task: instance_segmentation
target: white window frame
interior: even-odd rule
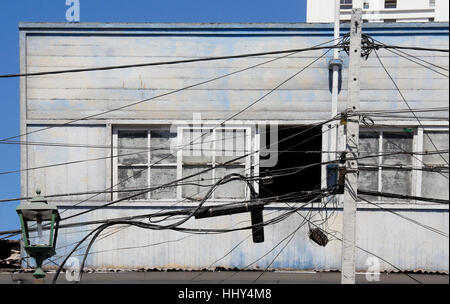
[[[413,130],[413,152],[417,152],[420,153],[424,151],[424,136],[426,131],[449,133],[449,129],[448,126],[426,126],[422,127],[414,126],[404,126],[404,128],[409,128]],[[412,186],[411,196],[422,196],[422,170],[420,170],[423,166],[423,155],[417,154],[412,157],[412,162],[411,166],[419,170],[412,170]],[[361,127],[360,133],[372,133],[376,131],[379,135],[378,139],[379,149],[377,153],[383,154],[383,133],[388,132],[399,132],[399,128],[381,127],[374,130]],[[382,167],[378,167],[378,191],[382,192]],[[378,202],[383,203],[390,203],[393,201],[388,198],[379,198]],[[410,200],[411,203],[422,204],[427,203],[422,201]],[[379,156],[378,163],[382,165],[382,156]]]
[[[172,167],[176,168],[177,163],[151,164],[151,131],[158,131],[167,130],[171,128],[165,125],[164,125],[154,125],[150,126],[113,126],[113,151],[112,155],[113,165],[113,189],[118,191],[118,171],[119,167],[123,166],[130,167],[147,167],[146,171],[147,177],[147,187],[151,187],[150,183],[151,171],[151,167]],[[132,132],[135,131],[147,131],[147,145],[148,151],[146,164],[119,164],[119,160],[118,153],[119,147],[118,132]],[[153,199],[149,198],[149,194],[147,193],[147,199],[132,200],[135,201],[171,201],[174,199]],[[118,192],[114,192],[113,197],[114,200],[118,199]]]
[[[382,175],[383,167],[382,163],[383,157],[381,154],[383,154],[383,147],[384,133],[391,132],[400,133],[399,128],[391,128],[387,127],[377,128],[374,130],[361,127],[360,133],[366,133],[370,134],[376,132],[378,133],[378,149],[377,153],[381,155],[378,156],[378,186],[377,191],[382,193]],[[417,170],[412,170],[411,185],[412,189],[411,190],[411,195],[416,197],[417,193],[417,181],[416,183],[417,175]],[[417,146],[418,140],[418,133],[416,127],[406,127],[413,129],[413,140],[412,147],[413,151],[420,151]],[[417,165],[416,163],[418,160],[412,156],[412,161],[411,166],[413,167]],[[386,198],[378,198],[378,201],[381,202],[388,200],[390,200]]]
[[[183,159],[183,149],[182,151],[183,143],[183,130],[206,130],[211,129],[213,130],[212,139],[213,146],[212,151],[212,162],[204,165],[209,166],[215,167],[217,164],[216,159],[217,131],[228,130],[245,130],[246,144],[245,150],[251,154],[244,157],[245,161],[245,167],[244,171],[242,175],[247,176],[251,174],[250,170],[252,165],[251,160],[252,160],[251,153],[253,152],[252,147],[252,128],[249,126],[227,126],[221,127],[209,126],[206,124],[201,127],[181,126],[177,128],[178,151],[177,149],[177,179],[182,179]],[[211,201],[221,202],[228,201],[239,201],[243,198],[229,199],[222,199],[214,198],[214,192]],[[183,200],[182,193],[182,185],[177,186],[177,200]],[[245,199],[250,199],[250,194],[247,185],[245,185]],[[212,171],[212,182],[216,182],[216,171],[214,168]]]
[[[176,163],[162,164],[151,164],[151,131],[166,130],[174,130],[170,126],[158,124],[158,125],[147,124],[142,126],[116,125],[112,126],[112,143],[114,148],[112,150],[112,170],[113,190],[118,190],[118,170],[120,166],[134,167],[143,167],[147,166],[147,187],[151,187],[150,182],[150,174],[152,166],[158,167],[163,167],[172,166],[176,167],[176,172],[177,180],[182,179],[182,129],[213,129],[213,163],[204,165],[216,165],[215,159],[216,155],[214,150],[216,146],[215,136],[216,132],[223,129],[240,130],[245,130],[246,144],[245,150],[250,154],[245,157],[245,167],[243,175],[250,175],[252,169],[256,175],[259,171],[259,153],[252,153],[258,151],[259,137],[256,133],[253,126],[241,125],[229,125],[218,127],[212,124],[209,126],[207,122],[203,122],[203,127],[181,125],[176,126],[177,138],[177,145],[176,158]],[[124,132],[141,131],[147,131],[148,164],[135,164],[131,165],[119,164],[118,153],[119,149],[118,140],[118,133]],[[147,194],[147,198],[127,201],[128,202],[172,202],[186,200],[182,196],[182,185],[176,186],[177,191],[176,198],[153,199]],[[240,201],[244,198],[225,199],[211,198],[209,202]],[[246,199],[250,199],[250,193],[246,184],[245,187]],[[113,192],[113,200],[118,200],[118,192]],[[216,170],[212,170],[212,177],[214,182]],[[258,191],[256,182],[254,182],[255,191]]]

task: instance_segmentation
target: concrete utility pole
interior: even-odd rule
[[[347,119],[346,128],[346,158],[354,158],[346,161],[346,169],[344,199],[343,214],[343,231],[342,254],[342,264],[341,283],[346,284],[355,284],[355,253],[356,231],[356,219],[357,173],[358,167],[356,157],[358,157],[359,125],[359,121],[357,117],[351,117]],[[358,8],[352,11],[350,36],[349,59],[348,82],[348,98],[347,107],[348,111],[354,112],[359,111],[360,103],[360,76],[361,52],[362,10]]]

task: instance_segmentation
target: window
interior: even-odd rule
[[[176,127],[177,132],[171,132],[169,127],[152,126],[141,128],[120,128],[114,131],[113,138],[116,148],[113,163],[115,170],[113,183],[118,192],[114,198],[124,198],[150,188],[158,187],[185,177],[193,176],[181,182],[182,184],[150,191],[135,197],[131,200],[165,200],[188,199],[198,200],[204,197],[211,184],[230,173],[238,173],[244,175],[250,175],[251,157],[246,155],[251,151],[251,127],[194,128],[188,127]],[[217,188],[213,193],[212,199],[235,199],[247,197],[248,190],[246,184],[241,181],[233,181]],[[209,168],[213,169],[200,174],[196,174]]]
[[[216,181],[231,173],[237,173],[243,175],[250,175],[250,156],[245,156],[251,151],[251,145],[250,128],[237,128],[233,127],[215,128],[210,129],[206,128],[197,128],[179,127],[179,134],[181,134],[182,142],[181,173],[182,177],[187,177],[205,170],[209,168],[213,169],[199,175],[196,175],[184,181],[186,184],[181,187],[181,198],[200,199],[204,197],[206,191],[204,185],[212,184]],[[247,197],[247,185],[241,181],[233,181],[217,188],[213,193],[211,198],[220,199],[234,199]]]
[[[352,0],[340,0],[340,9],[352,9]]]
[[[359,161],[359,169],[358,188],[365,190],[400,194],[407,195],[413,195],[412,189],[413,181],[412,167],[413,163],[412,156],[407,154],[397,154],[398,152],[413,151],[413,134],[408,132],[383,131],[375,132],[361,132],[359,141],[360,157],[362,157]],[[367,156],[380,155],[376,157],[369,157]]]
[[[435,8],[435,2],[437,1],[433,0],[429,0],[429,7],[431,8]]]
[[[449,200],[449,176],[448,171],[449,153],[448,153],[424,155],[422,160],[424,164],[422,172],[421,192],[423,197],[436,198]],[[423,151],[436,151],[436,147],[439,150],[449,150],[449,136],[448,132],[431,131],[425,130],[423,137]],[[448,168],[443,170],[444,167]]]
[[[449,199],[449,175],[448,170],[449,152],[449,134],[448,129],[426,127],[425,131],[422,127],[413,131],[407,127],[402,131],[385,130],[373,131],[367,131],[361,130],[359,142],[360,159],[359,164],[358,189],[424,197],[443,199]],[[397,153],[410,151],[433,152],[422,156],[421,154],[412,155]],[[380,197],[376,199],[387,201],[396,201],[396,199]],[[443,153],[436,153],[436,148]],[[373,196],[367,198],[374,200]],[[376,157],[367,156],[380,155]],[[406,200],[399,200],[406,203]]]
[[[395,23],[396,21],[396,19],[384,19],[384,23]]]
[[[321,163],[321,153],[304,153],[304,151],[322,151],[322,134],[324,134],[321,127],[312,128],[299,125],[282,125],[277,127],[276,162],[267,167],[263,160],[261,163],[260,173],[264,177],[266,169],[273,172],[289,172],[289,174],[269,174],[274,176],[269,183],[264,183],[260,184],[260,198],[267,198],[295,193],[301,191],[312,191],[320,188],[322,179],[320,166],[310,166],[308,165]],[[267,127],[266,129],[260,129],[261,136],[266,136],[266,140],[261,140],[261,145],[260,150],[267,151],[274,148],[274,142],[269,139],[270,135]],[[291,172],[292,168],[303,168],[295,172]],[[264,156],[259,159],[264,159]]]
[[[385,0],[385,6],[383,6],[387,9],[397,8],[397,0]]]
[[[150,187],[156,187],[172,181],[176,180],[176,172],[177,165],[176,156],[171,155],[170,147],[174,140],[176,141],[176,134],[170,133],[168,129],[154,129],[150,130],[121,130],[117,132],[117,145],[118,149],[117,154],[117,190],[122,191],[118,193],[117,197],[122,198],[126,197]],[[133,198],[135,200],[170,198],[177,198],[173,187],[156,190]],[[135,192],[131,192],[127,190],[139,189]]]
[[[363,6],[364,9],[369,9],[370,7],[369,1],[364,1]]]

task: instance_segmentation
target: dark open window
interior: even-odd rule
[[[278,159],[276,165],[268,168],[260,167],[260,173],[263,177],[267,169],[271,176],[271,172],[282,172],[286,173],[293,168],[300,167],[311,164],[317,164],[321,163],[322,135],[321,127],[311,129],[306,127],[296,126],[279,126],[278,131]],[[260,196],[263,198],[287,194],[292,192],[305,191],[320,189],[321,185],[321,165],[315,165],[291,175],[286,175],[273,178],[273,183],[269,184],[260,184]],[[269,139],[267,139],[266,146],[270,145]]]
[[[391,9],[392,8],[397,8],[397,0],[385,0],[385,8]]]
[[[352,0],[340,0],[340,9],[352,9]]]

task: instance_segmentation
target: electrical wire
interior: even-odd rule
[[[209,57],[169,61],[155,62],[135,64],[123,65],[109,66],[86,68],[50,71],[15,74],[8,74],[0,75],[0,78],[6,78],[25,77],[36,76],[51,75],[69,73],[74,73],[96,71],[123,69],[154,66],[171,65],[198,62],[212,61],[243,58],[262,56],[283,54],[290,53],[298,53],[308,51],[320,50],[328,48],[341,48],[337,45],[322,47],[321,44],[315,46],[304,48],[284,50],[266,52],[252,53],[225,56]],[[326,43],[334,41],[334,39]]]
[[[80,241],[72,250],[66,257],[66,259],[62,262],[55,275],[53,279],[53,283],[56,283],[58,277],[65,263],[68,259],[86,239],[95,233],[88,246],[80,269],[80,277],[88,254],[90,249],[96,238],[102,231],[108,227],[115,225],[120,225],[125,224],[147,229],[159,230],[166,229],[188,232],[199,233],[221,233],[228,232],[251,229],[251,228],[256,227],[263,226],[280,222],[292,215],[294,211],[289,211],[282,215],[270,220],[264,222],[260,224],[253,225],[245,227],[241,227],[232,229],[197,229],[177,227],[176,225],[161,226],[153,224],[145,224],[141,222],[131,221],[116,221],[104,224],[100,226],[93,230]],[[190,215],[192,218],[193,214]]]
[[[377,196],[390,198],[403,199],[421,201],[440,204],[449,204],[449,200],[432,198],[426,197],[422,197],[407,195],[398,194],[382,192],[377,191],[363,190],[357,189],[360,194],[372,196]]]

